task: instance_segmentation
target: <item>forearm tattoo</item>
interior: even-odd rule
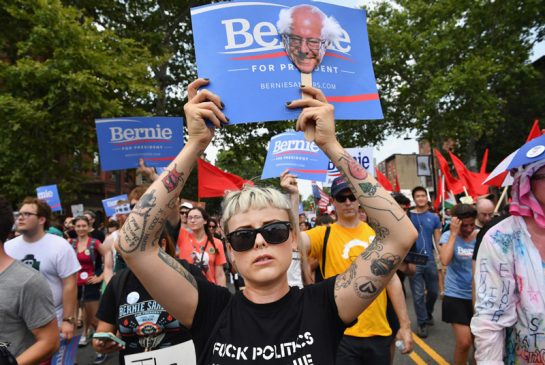
[[[169,255],[164,251],[161,248],[158,253],[159,258],[174,270],[177,272],[185,279],[197,290],[197,284],[195,279],[178,261]]]
[[[174,164],[174,167],[168,173],[168,174],[163,177],[162,182],[168,193],[169,193],[175,190],[180,184],[181,181],[182,185],[183,185],[184,178],[183,180],[184,175],[183,172],[178,172],[176,169],[176,164]]]
[[[339,158],[339,162],[342,163],[346,163],[349,171],[351,175],[355,178],[360,180],[364,180],[368,175],[367,171],[356,161],[354,159],[351,155],[345,152],[344,152],[342,156]]]
[[[365,194],[369,196],[374,196],[376,193],[379,186],[378,184],[374,184],[367,182],[359,184],[359,185],[363,192]]]
[[[125,238],[125,245],[121,241],[119,247],[124,253],[131,253],[139,248],[144,252],[146,245],[150,238],[149,233],[148,222],[151,215],[151,210],[156,207],[156,202],[155,191],[154,189],[143,195],[131,213],[128,219],[122,227],[122,232]],[[162,218],[154,219],[152,221],[153,227],[162,222]],[[164,211],[160,208],[157,214],[159,218]],[[138,220],[136,217],[142,218]]]

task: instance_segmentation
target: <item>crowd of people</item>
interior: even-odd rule
[[[386,192],[341,146],[335,136],[333,109],[319,90],[303,85],[302,91],[312,97],[289,102],[287,108],[302,109],[296,129],[315,128],[315,141],[342,173],[331,185],[333,212],[320,215],[313,222],[299,211],[299,192],[296,176],[287,171],[280,176],[281,192],[273,188],[249,186],[226,194],[220,216],[211,216],[206,209],[181,199],[183,186],[200,153],[208,146],[217,128],[227,123],[220,97],[203,88],[210,81],[200,78],[189,85],[185,112],[189,134],[184,148],[161,176],[142,164],[141,169],[153,182],[148,186],[137,186],[129,195],[129,201],[119,201],[114,217],[98,227],[96,211],[85,211],[82,216],[62,218],[62,229],[53,230],[50,206],[36,198],[25,198],[14,215],[6,199],[0,199],[0,348],[14,356],[19,364],[47,364],[58,348],[60,339],[71,340],[82,326],[79,346],[92,346],[96,352],[95,365],[104,362],[108,354],[119,352],[119,364],[124,364],[126,355],[168,348],[191,340],[199,364],[265,363],[270,364],[392,364],[396,348],[406,354],[413,350],[413,335],[406,302],[404,281],[408,276],[417,322],[413,325],[419,337],[426,338],[435,322],[434,310],[437,299],[442,298],[442,321],[451,324],[455,341],[452,358],[455,364],[481,363],[544,363],[545,247],[545,158],[515,170],[510,216],[496,218],[491,197],[479,198],[475,204],[459,204],[439,215],[430,208],[428,191],[419,185],[412,190],[412,201],[402,194]],[[93,333],[110,333],[122,341],[93,338]]]

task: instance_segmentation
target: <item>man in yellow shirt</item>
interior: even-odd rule
[[[375,231],[366,223],[360,221],[358,212],[359,204],[350,189],[345,179],[341,177],[333,181],[331,190],[334,201],[334,205],[338,220],[328,228],[324,225],[301,233],[302,243],[308,250],[310,256],[318,260],[323,277],[327,278],[344,272],[350,265],[354,259],[360,255],[375,237]],[[400,281],[395,274],[386,289],[381,293],[358,318],[357,323],[346,330],[337,353],[336,365],[357,364],[390,365],[390,344],[392,340],[392,332],[386,317],[387,293],[399,318],[401,327],[395,337],[404,341],[405,349],[404,353],[412,352],[412,337],[406,305]],[[299,198],[295,176],[290,174],[286,170],[281,177],[281,185],[290,193],[292,202],[297,207]],[[389,263],[387,259],[370,257],[374,262],[374,270],[387,270]],[[323,261],[325,257],[325,266]]]

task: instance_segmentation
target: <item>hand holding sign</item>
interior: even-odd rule
[[[209,79],[199,78],[188,85],[188,102],[184,105],[184,110],[187,120],[187,126],[189,134],[189,140],[195,141],[204,146],[208,146],[214,134],[214,127],[221,128],[222,124],[228,123],[228,120],[221,110],[224,107],[219,96],[206,89],[199,90],[201,87],[209,84]],[[210,121],[213,125],[212,129],[206,126],[205,121]]]
[[[298,108],[303,108],[296,123],[296,130],[305,131],[309,128],[314,129],[315,125],[315,142],[323,151],[323,146],[329,143],[333,143],[337,142],[335,135],[334,107],[328,103],[322,91],[312,87],[306,86],[302,88],[303,92],[311,96],[313,99],[300,99],[291,102],[287,107],[291,109]]]
[[[285,170],[280,176],[280,186],[290,194],[298,194],[299,192],[298,186],[297,179],[296,175],[291,174],[290,175],[289,170]]]
[[[278,32],[282,38],[283,44],[289,58],[301,73],[301,85],[312,86],[312,72],[322,61],[328,46],[342,36],[342,29],[337,21],[333,17],[329,17],[322,12],[319,8],[311,5],[298,5],[287,9],[280,9],[277,25]],[[310,141],[314,139],[314,125],[309,125],[305,130],[305,138]],[[302,98],[312,98],[312,95],[306,95],[303,90]]]

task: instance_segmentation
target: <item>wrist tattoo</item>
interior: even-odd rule
[[[184,178],[183,180],[184,173],[182,172],[178,172],[176,169],[176,164],[174,164],[174,167],[168,173],[168,174],[163,177],[162,182],[168,193],[169,193],[175,190],[180,184],[180,182],[181,182],[183,186]]]

